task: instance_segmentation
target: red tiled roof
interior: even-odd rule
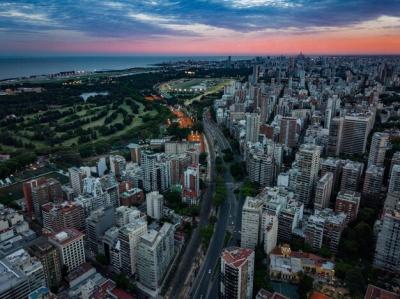
[[[394,293],[380,288],[373,285],[368,285],[368,286],[364,299],[400,299],[400,295]]]

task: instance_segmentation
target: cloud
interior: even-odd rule
[[[399,28],[400,8],[400,0],[382,0],[378,1],[364,0],[201,0],[87,0],[83,1],[69,0],[48,1],[44,0],[18,0],[18,2],[0,2],[0,27],[2,31],[0,43],[21,38],[21,43],[34,43],[36,36],[47,36],[50,41],[56,36],[57,30],[71,33],[65,35],[71,42],[85,38],[89,39],[120,40],[154,40],[162,38],[180,37],[193,40],[237,38],[238,42],[251,38],[267,38],[280,35],[301,35],[339,32],[349,34],[392,33]]]

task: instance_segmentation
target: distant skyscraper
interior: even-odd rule
[[[368,162],[368,167],[372,165],[374,165],[378,167],[383,167],[386,153],[389,147],[389,134],[387,133],[381,132],[377,132],[375,133],[374,133],[372,138],[371,143]]]
[[[220,275],[221,279],[220,284],[220,294],[219,298],[230,299],[251,299],[253,295],[254,265],[254,251],[251,249],[234,247],[230,247],[223,250],[221,257],[221,266]]]
[[[398,208],[394,210],[385,210],[382,219],[382,221],[376,244],[374,260],[374,266],[385,270],[392,271],[399,273],[400,271],[400,212]]]
[[[164,198],[162,194],[161,195],[158,191],[154,191],[146,194],[146,199],[147,215],[152,218],[158,220],[160,220],[163,216]]]
[[[295,147],[297,144],[296,130],[297,128],[297,119],[293,117],[282,117],[281,121],[280,122],[280,126],[279,143],[283,144],[291,148]]]
[[[333,184],[333,173],[329,172],[326,172],[322,178],[317,182],[315,195],[314,206],[315,209],[324,209],[329,207]]]
[[[253,142],[253,143],[257,142],[259,137],[260,123],[260,116],[256,113],[247,113],[246,116],[246,142]]]
[[[254,249],[258,245],[259,239],[259,234],[261,222],[261,216],[262,212],[263,204],[262,200],[255,198],[247,197],[243,206],[242,212],[241,235],[241,247]]]

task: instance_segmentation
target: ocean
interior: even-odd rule
[[[150,67],[156,64],[164,62],[173,62],[187,60],[219,61],[227,59],[227,56],[61,56],[39,57],[32,57],[0,56],[0,80],[12,78],[25,77],[36,75],[43,75],[52,74],[64,71],[94,71],[117,70],[138,67]],[[244,59],[244,57],[234,57],[233,59]]]

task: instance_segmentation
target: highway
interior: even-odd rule
[[[166,294],[165,298],[184,298],[184,294],[187,288],[192,287],[185,285],[186,278],[189,276],[192,269],[193,264],[196,263],[196,259],[198,256],[198,250],[201,244],[200,233],[199,235],[200,229],[208,225],[209,218],[212,205],[212,199],[215,188],[215,151],[212,138],[206,134],[209,147],[209,157],[208,161],[209,165],[209,182],[207,182],[207,188],[204,194],[203,194],[198,226],[193,230],[192,235],[185,249],[170,285],[170,287]]]
[[[227,245],[235,245],[240,238],[239,229],[240,231],[241,209],[241,205],[236,199],[234,192],[236,186],[230,172],[229,168],[225,164],[223,176],[225,181],[227,192],[227,198],[219,209],[218,214],[218,219],[215,225],[215,230],[210,242],[205,258],[193,285],[190,297],[202,299],[218,297],[219,269],[219,259],[223,248],[226,231],[229,230],[232,234],[232,239]],[[205,113],[203,121],[204,128],[206,135],[210,136],[216,143],[218,150],[231,149],[230,144],[216,124],[212,121],[207,113]]]

